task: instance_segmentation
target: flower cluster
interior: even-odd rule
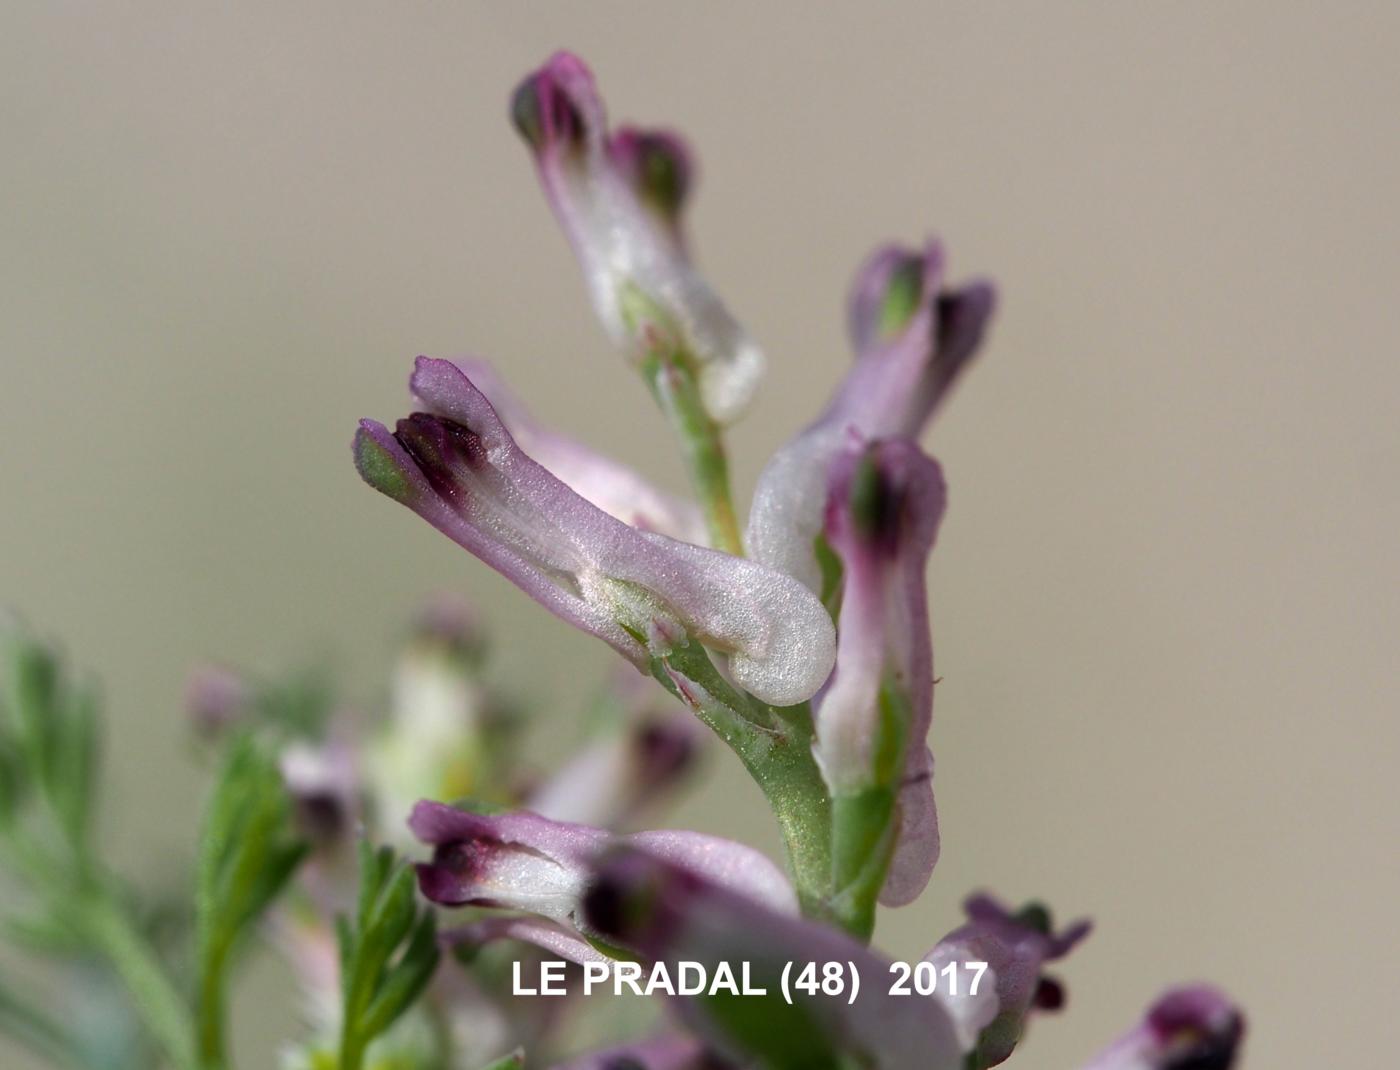
[[[454,933],[459,945],[510,937],[584,964],[609,955],[660,963],[746,961],[763,972],[797,961],[882,962],[866,946],[878,904],[906,905],[926,887],[940,851],[929,740],[934,683],[925,571],[947,500],[944,475],[917,439],[982,343],[996,303],[988,282],[949,283],[940,246],[878,248],[857,271],[848,306],[854,362],[822,413],[776,452],[761,473],[742,535],[730,491],[722,430],[743,413],[765,365],[759,349],[696,268],[685,237],[683,210],[694,183],[693,155],[675,132],[610,126],[591,73],[578,57],[560,52],[519,85],[511,114],[533,157],[543,190],[578,260],[599,319],[667,416],[689,470],[699,509],[654,488],[616,462],[535,425],[485,362],[420,358],[410,381],[414,410],[393,429],[365,420],[355,440],[355,462],[367,483],[408,507],[564,620],[601,639],[691,710],[733,749],[766,794],[785,839],[790,880],[746,846],[679,831],[616,834],[601,826],[560,821],[557,806],[501,812],[422,801],[409,824],[434,855],[418,868],[420,889],[434,903],[492,910]],[[708,1056],[761,1066],[988,1067],[1009,1058],[1032,1012],[1061,1005],[1063,986],[1043,971],[1088,933],[1085,921],[1057,932],[1038,903],[1012,912],[983,894],[968,900],[968,921],[927,952],[929,963],[985,962],[989,981],[975,994],[935,993],[911,1001],[871,994],[845,1008],[816,998],[769,1019],[697,999],[678,999],[686,1035],[627,1050],[627,1066],[689,1066]],[[1222,1026],[1214,1005],[1172,996],[1095,1066],[1226,1066],[1240,1034],[1238,1014]]]
[[[546,1065],[575,1070],[843,1070],[983,1070],[1014,1055],[1032,1018],[1065,1004],[1059,965],[1090,932],[1087,920],[1059,926],[1039,901],[1012,908],[981,892],[965,900],[965,919],[940,940],[888,957],[868,945],[879,909],[912,903],[929,883],[941,850],[930,742],[935,682],[925,573],[948,499],[944,472],[918,439],[985,339],[996,301],[990,283],[950,281],[940,244],[879,247],[856,271],[847,309],[853,361],[821,413],[778,448],[762,470],[744,524],[734,504],[724,435],[757,390],[766,359],[693,262],[683,220],[696,169],[688,146],[672,131],[610,126],[590,71],[576,56],[559,52],[517,87],[510,108],[606,332],[667,418],[689,475],[690,497],[653,487],[630,468],[536,422],[484,360],[419,358],[409,380],[411,411],[392,426],[362,420],[352,448],[359,475],[505,577],[541,606],[610,647],[623,659],[590,707],[586,737],[551,771],[522,761],[522,713],[488,678],[487,634],[469,607],[448,598],[426,607],[400,648],[382,717],[368,736],[317,673],[268,684],[228,668],[202,668],[189,683],[188,713],[218,767],[192,874],[196,908],[166,929],[101,858],[90,788],[98,758],[92,693],[68,683],[47,646],[0,620],[7,681],[0,712],[0,858],[33,906],[41,951],[129,993],[127,1016],[95,1041],[0,986],[0,1023],[57,1064],[121,1070],[165,1062],[182,1070],[227,1070],[227,990],[242,950],[259,931],[284,952],[300,983],[307,1034],[283,1053],[286,1070],[469,1070]],[[604,966],[663,977],[743,971],[746,990],[664,988],[666,1013],[651,1033],[579,1055],[563,1029],[587,1002],[512,996],[521,967],[561,961],[585,975]],[[1227,1070],[1242,1045],[1243,1016],[1219,991],[1198,985],[1169,991],[1085,1070]],[[735,754],[761,790],[785,845],[785,868],[748,845],[697,832],[653,827],[714,734]],[[847,993],[830,967],[865,979]],[[899,992],[888,981],[903,968],[915,985]]]

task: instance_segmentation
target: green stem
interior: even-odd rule
[[[82,919],[95,945],[101,950],[130,992],[134,1003],[151,1033],[175,1066],[183,1070],[200,1070],[192,1040],[194,1033],[188,1009],[147,942],[138,932],[124,911],[108,900],[98,897],[86,906]]]
[[[703,405],[696,362],[686,348],[669,313],[636,285],[625,281],[618,290],[619,309],[638,346],[639,371],[679,439],[684,460],[705,517],[712,547],[742,557],[743,544],[732,502],[727,461],[721,429]]]
[[[365,1054],[365,1045],[362,1039],[355,1030],[347,1029],[339,1052],[339,1070],[362,1070]]]
[[[733,687],[715,668],[702,646],[689,642],[653,664],[658,680],[688,705],[732,748],[763,792],[778,822],[794,883],[804,915],[837,926],[862,939],[869,939],[874,910],[858,897],[840,896],[834,868],[831,799],[812,754],[811,712],[806,704],[783,708],[770,708]]]
[[[224,979],[226,979],[227,944],[212,948],[204,955],[196,1026],[199,1064],[205,1070],[222,1070],[227,1064],[227,1051],[225,1037],[226,1003]]]
[[[705,517],[711,543],[716,548],[735,555],[744,555],[743,542],[733,504],[727,457],[720,427],[704,409],[696,379],[683,361],[674,357],[656,357],[644,366],[648,382],[657,401],[677,435],[685,464]]]

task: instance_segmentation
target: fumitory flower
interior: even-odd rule
[[[830,465],[824,537],[841,570],[837,662],[831,679],[815,701],[815,755],[833,799],[839,868],[850,849],[856,879],[871,850],[879,857],[892,848],[894,857],[880,898],[892,906],[913,900],[927,883],[940,849],[932,786],[932,758],[925,744],[933,703],[933,670],[924,571],[943,512],[946,491],[939,467],[908,438],[863,443],[854,438]],[[897,837],[890,845],[863,842],[864,830],[888,830]]]
[[[796,577],[811,589],[821,591],[822,571],[818,551],[829,466],[855,432],[860,438],[917,437],[966,363],[976,354],[995,304],[991,285],[978,281],[951,290],[943,287],[943,259],[940,247],[931,243],[922,253],[891,246],[876,251],[859,270],[850,295],[849,324],[857,359],[819,418],[774,454],[760,475],[749,517],[746,542],[754,557]]]
[[[789,577],[760,564],[629,527],[595,507],[525,454],[506,429],[491,404],[460,369],[448,361],[420,358],[410,384],[421,410],[399,422],[394,433],[374,421],[364,421],[354,443],[358,469],[368,483],[412,509],[566,621],[606,641],[644,671],[690,637],[726,656],[733,680],[762,701],[783,707],[807,700],[827,678],[834,656],[834,629],[819,599]]]
[[[653,961],[675,966],[682,961],[700,963],[709,971],[725,964],[748,963],[754,984],[768,989],[768,997],[736,996],[733,1003],[762,1001],[744,1014],[720,997],[687,998],[681,1004],[686,1023],[718,1050],[745,1065],[757,1054],[759,1065],[789,1067],[836,1067],[842,1055],[852,1056],[856,1065],[883,1070],[962,1070],[964,1055],[951,1014],[932,997],[889,995],[889,963],[851,937],[825,926],[778,912],[736,888],[726,887],[677,865],[630,847],[616,847],[601,858],[583,901],[584,922],[600,935]],[[813,963],[819,980],[828,962],[860,973],[863,983],[852,1001],[849,986],[835,998],[790,983]],[[789,1004],[780,993],[784,970],[789,962]]]
[[[732,422],[748,404],[764,368],[763,355],[690,262],[681,234],[680,211],[692,183],[693,166],[683,142],[674,133],[626,128],[611,132],[592,74],[579,57],[560,51],[521,83],[512,99],[512,118],[533,152],[541,183],[583,269],[597,314],[612,338],[638,360],[654,357],[661,348],[696,374],[703,405],[710,418],[722,424]]]
[[[1245,1032],[1245,1018],[1231,1001],[1216,989],[1202,984],[1169,990],[1151,1006],[1140,1023],[1117,1040],[1087,1065],[1083,1070],[1230,1070],[1240,1050]]]
[[[487,772],[491,767],[488,753],[496,702],[482,680],[485,639],[471,608],[459,600],[439,596],[422,608],[396,660],[391,685],[389,718],[366,754],[366,776],[377,798],[379,826],[392,838],[399,839],[413,805],[423,797],[490,797],[496,787]],[[413,841],[402,835],[404,847]]]
[[[342,739],[316,744],[301,740],[288,744],[279,755],[279,766],[284,784],[293,803],[294,815],[298,829],[312,844],[335,846],[349,834],[360,817],[361,782],[353,749]]]
[[[195,668],[188,679],[185,692],[185,708],[196,728],[205,735],[216,736],[248,713],[255,700],[252,687],[243,675],[230,667],[214,664],[205,664]]]
[[[1001,1063],[1010,1055],[1023,1032],[1025,1021],[1031,1009],[1058,1010],[1064,999],[1060,983],[1043,972],[1044,965],[1064,957],[1090,931],[1090,923],[1082,920],[1055,932],[1049,910],[1035,901],[1013,913],[987,894],[972,895],[965,903],[969,921],[943,938],[924,959],[940,970],[952,963],[983,961],[989,966],[977,996],[943,1000],[953,1016],[966,1050],[976,1053],[975,1067],[989,1067]]]
[[[690,831],[646,831],[617,838],[601,828],[549,820],[527,810],[486,816],[427,801],[416,806],[410,822],[414,835],[435,848],[432,861],[418,866],[419,885],[426,898],[446,906],[476,905],[524,911],[564,927],[553,931],[526,926],[502,934],[545,945],[562,954],[575,941],[557,938],[576,932],[586,937],[593,932],[580,917],[579,905],[591,876],[590,862],[605,848],[621,842],[732,888],[780,913],[796,913],[796,897],[783,873],[761,853],[737,843]]]
[[[693,768],[701,742],[701,725],[682,711],[668,713],[653,711],[589,744],[531,792],[527,800],[529,810],[554,819],[614,828],[628,823],[675,787]]]

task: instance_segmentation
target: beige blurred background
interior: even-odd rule
[[[876,241],[943,235],[955,275],[993,274],[1005,299],[992,341],[930,437],[953,489],[931,579],[940,684],[934,730],[945,855],[920,903],[883,919],[877,941],[893,955],[918,956],[956,921],[958,899],[980,885],[1095,917],[1099,931],[1066,968],[1071,1012],[1037,1022],[1019,1066],[1072,1067],[1128,1023],[1166,982],[1211,978],[1248,1005],[1251,1067],[1381,1066],[1400,1043],[1394,1004],[1400,881],[1396,641],[1400,634],[1400,440],[1397,8],[1389,4],[860,5],[10,4],[0,21],[0,595],[105,678],[112,722],[110,840],[133,871],[169,867],[188,846],[202,783],[182,730],[178,697],[188,665],[210,655],[270,672],[331,651],[363,696],[380,694],[389,641],[416,600],[442,586],[468,593],[495,619],[502,677],[562,719],[607,665],[608,651],[557,624],[414,517],[359,484],[347,448],[356,418],[401,416],[414,354],[490,355],[541,415],[673,486],[683,479],[647,397],[593,325],[582,287],[504,112],[513,82],[561,44],[592,62],[616,117],[676,124],[699,146],[703,171],[693,226],[704,267],[768,350],[772,371],[756,407],[732,437],[742,498],[768,452],[814,413],[847,362],[841,307],[850,270]],[[778,843],[737,766],[717,754],[712,777],[676,820]],[[280,970],[262,965],[238,1008],[239,1064],[265,1067],[292,1020]]]

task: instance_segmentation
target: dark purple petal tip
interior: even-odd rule
[[[462,906],[471,900],[461,880],[446,867],[433,863],[417,863],[415,869],[419,888],[422,895],[431,902],[446,906]]]
[[[1033,899],[1014,912],[989,893],[980,892],[967,897],[963,906],[970,920],[1004,932],[1008,935],[1019,933],[1028,936],[1038,936],[1044,939],[1046,948],[1045,961],[1051,961],[1063,957],[1092,931],[1092,922],[1087,919],[1080,919],[1057,932],[1054,927],[1053,915],[1045,904]]]
[[[694,766],[702,742],[691,719],[673,715],[665,715],[646,719],[634,730],[629,741],[635,760],[636,774],[642,785],[648,787],[673,783]]]
[[[491,819],[430,800],[421,800],[414,807],[408,820],[409,829],[420,842],[436,846],[491,835]]]
[[[608,852],[596,865],[593,877],[582,899],[583,916],[588,926],[600,935],[649,954],[655,954],[669,945],[671,937],[677,930],[689,900],[703,888],[704,881],[682,868],[665,864],[642,851],[626,848],[618,848]]]
[[[924,454],[914,442],[906,439],[889,439],[871,443],[861,454],[851,453],[833,465],[826,523],[828,539],[844,545],[848,534],[840,529],[849,524],[849,533],[865,546],[891,557],[905,551],[925,556],[931,547],[946,504],[946,485],[939,464]]]
[[[1085,1070],[1230,1070],[1238,1061],[1246,1031],[1245,1016],[1226,995],[1210,986],[1198,984],[1169,990],[1155,1001],[1138,1024],[1121,1036],[1089,1063]]]
[[[671,221],[677,220],[694,183],[695,169],[692,155],[683,139],[675,132],[622,126],[612,136],[608,143],[609,154],[623,176],[644,202]]]
[[[591,72],[581,59],[570,53],[561,51],[552,56],[543,66],[523,79],[512,94],[510,110],[512,122],[525,141],[539,154],[559,147],[578,147],[586,135],[590,116],[599,106]]]
[[[1172,990],[1161,997],[1148,1012],[1147,1025],[1156,1037],[1165,1055],[1161,1070],[1226,1070],[1233,1065],[1245,1033],[1245,1017],[1223,994],[1208,986],[1197,985]]]
[[[944,381],[951,381],[961,369],[979,351],[997,304],[996,288],[989,280],[976,280],[962,286],[943,291],[937,298],[935,359],[944,369]]]

